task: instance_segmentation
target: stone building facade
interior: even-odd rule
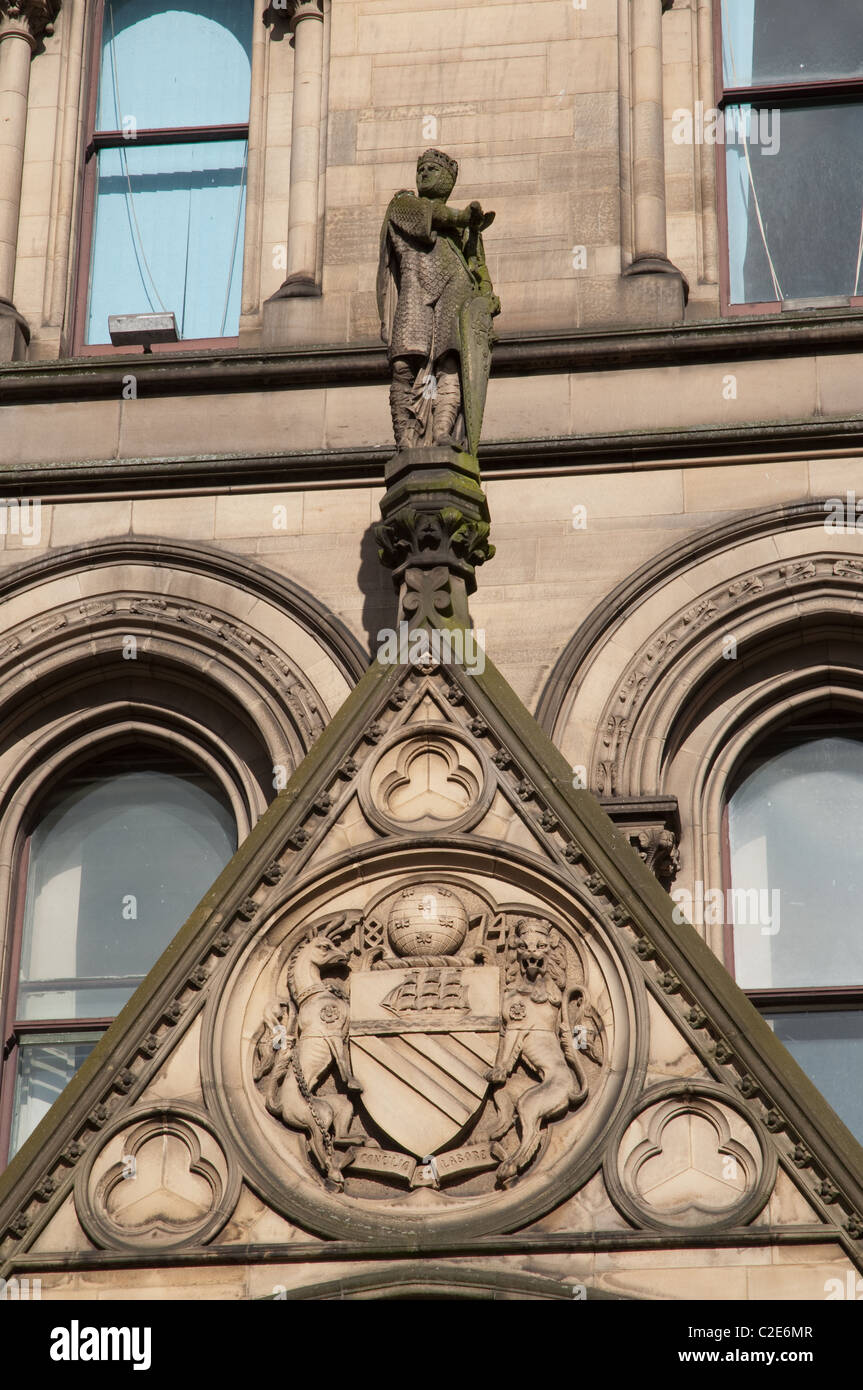
[[[863,326],[859,274],[815,284],[781,230],[806,212],[778,194],[759,159],[798,196],[800,161],[819,145],[799,138],[770,0],[736,6],[724,32],[716,0],[294,0],[171,7],[190,23],[175,47],[150,0],[0,0],[0,463],[5,501],[0,552],[0,883],[4,1044],[0,1276],[42,1278],[43,1296],[368,1297],[412,1287],[417,1297],[818,1299],[863,1264],[863,1157],[856,1068],[863,1000],[863,953],[852,932],[862,686],[860,647]],[[470,612],[488,658],[483,670],[423,658],[387,666],[374,656],[398,609],[375,535],[393,443],[375,283],[383,212],[430,144],[459,160],[456,201],[495,209],[484,247],[501,307],[479,459],[496,553],[479,572]],[[128,890],[80,856],[81,796],[109,847],[126,777],[150,778],[150,835],[170,794],[202,839],[160,849]],[[852,115],[863,69],[802,47],[812,131],[825,106]],[[788,157],[757,142],[705,139],[705,112],[751,109],[788,115]],[[190,328],[149,351],[108,341],[107,316],[163,310]],[[86,878],[118,911],[93,948],[83,946]],[[151,112],[123,105],[148,62],[166,79]],[[156,880],[158,930],[116,947]],[[722,53],[749,24],[750,69],[723,73]],[[531,1057],[531,1011],[544,1009],[551,1053]],[[846,53],[860,50],[860,22],[835,8]],[[309,1045],[331,1048],[319,1081],[297,1060]],[[310,1026],[301,1009],[320,997],[329,1016]],[[778,887],[784,924],[760,902]],[[811,258],[835,266],[829,239]]]

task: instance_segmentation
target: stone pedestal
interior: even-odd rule
[[[382,562],[393,571],[393,581],[400,594],[400,617],[417,626],[443,618],[468,626],[467,597],[476,590],[475,567],[493,556],[495,548],[488,543],[489,515],[476,457],[454,447],[436,446],[396,451],[386,465],[387,491],[381,503],[382,522],[375,528]]]

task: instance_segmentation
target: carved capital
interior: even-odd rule
[[[285,27],[293,34],[298,24],[305,19],[315,19],[323,22],[323,7],[322,0],[271,0],[264,14],[264,24]]]
[[[418,566],[434,569],[445,566],[469,582],[472,592],[475,587],[473,580],[475,568],[493,556],[494,550],[488,539],[490,526],[487,521],[467,516],[457,507],[451,505],[433,513],[406,507],[375,528],[381,562],[401,575],[408,567]]]
[[[290,25],[292,32],[300,21],[311,18],[323,21],[323,11],[322,0],[292,0],[291,6]]]
[[[53,33],[54,24],[61,6],[61,0],[0,0],[0,39],[16,36],[23,38],[29,43],[34,52],[38,49],[44,37]]]

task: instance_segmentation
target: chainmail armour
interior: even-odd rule
[[[476,286],[462,253],[467,232],[459,229],[443,232],[432,229],[433,202],[403,190],[392,199],[383,224],[378,292],[384,341],[389,342],[389,358],[417,356],[435,364],[446,352],[460,353],[458,318],[461,307],[477,293]],[[392,275],[397,296],[394,315],[388,303]]]

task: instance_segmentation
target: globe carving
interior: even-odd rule
[[[391,909],[387,928],[390,945],[396,956],[448,955],[456,952],[464,941],[468,928],[467,913],[462,903],[451,890],[437,885],[420,885],[406,888],[400,892]]]

